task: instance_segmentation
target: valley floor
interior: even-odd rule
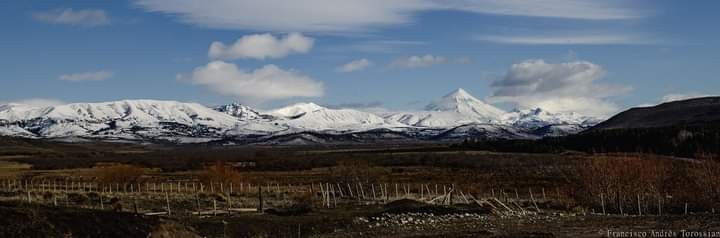
[[[268,214],[248,214],[225,216],[170,218],[136,215],[131,213],[36,206],[28,206],[20,204],[2,203],[0,207],[0,220],[3,225],[0,229],[0,236],[5,237],[643,237],[692,237],[718,237],[720,233],[720,216],[715,214],[702,214],[661,216],[573,215],[558,211],[524,216],[505,216],[470,213],[453,213],[441,215],[432,215],[428,213],[387,213],[380,207],[371,207],[360,210],[317,210],[301,216],[280,216]],[[632,231],[635,236],[628,236]]]

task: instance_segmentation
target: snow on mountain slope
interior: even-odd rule
[[[214,110],[217,111],[222,112],[235,117],[243,121],[254,120],[263,118],[261,114],[257,111],[251,107],[236,103],[231,104],[223,105],[215,107]]]
[[[192,142],[206,142],[216,140],[249,141],[261,141],[265,138],[281,141],[286,141],[280,137],[307,134],[301,141],[317,141],[321,139],[329,141],[379,141],[384,139],[401,140],[429,139],[450,140],[466,137],[479,138],[532,138],[563,135],[579,132],[598,121],[573,113],[552,113],[540,109],[505,112],[474,97],[461,88],[434,101],[425,107],[426,111],[393,113],[380,110],[378,114],[354,109],[330,109],[311,103],[300,103],[265,112],[260,112],[250,107],[236,103],[210,108],[199,104],[152,100],[128,100],[98,103],[78,103],[54,106],[34,106],[18,104],[0,105],[0,135],[7,135],[38,138],[87,138],[125,140],[163,140],[181,143]]]
[[[581,125],[593,123],[596,119],[578,114],[573,112],[553,113],[537,107],[536,109],[518,110],[505,114],[503,121],[507,124],[512,125],[521,129],[526,129],[531,130],[551,125]]]
[[[495,122],[500,120],[505,113],[504,111],[482,101],[474,97],[461,88],[460,88],[450,93],[435,100],[425,107],[425,110],[430,111],[447,111],[456,112],[462,115],[475,117],[490,122]]]
[[[32,133],[16,125],[10,125],[8,126],[0,126],[0,135],[10,135],[22,137],[27,137],[32,138],[36,136]]]
[[[324,130],[355,131],[379,128],[401,127],[405,125],[398,123],[389,123],[383,118],[374,114],[351,109],[329,109],[311,103],[300,105],[296,104],[294,108],[285,108],[273,111],[274,115],[286,115],[286,119],[280,121],[291,127],[312,130]]]
[[[302,116],[300,115],[308,113],[319,110],[326,109],[314,103],[298,103],[284,107],[267,112],[267,114],[279,117],[284,117],[288,118]]]
[[[78,103],[48,107],[31,107],[20,105],[15,105],[0,111],[0,119],[6,124],[19,126],[40,136],[47,137],[82,136],[105,130],[118,130],[134,128],[152,128],[157,129],[164,128],[170,132],[175,129],[188,131],[193,130],[186,128],[171,128],[170,124],[177,124],[189,127],[199,126],[223,130],[234,127],[238,123],[238,119],[227,114],[213,110],[196,103],[183,103],[171,101],[143,100],[125,100],[123,101],[96,103]]]
[[[447,128],[474,123],[500,123],[505,112],[474,97],[462,89],[458,89],[434,101],[425,107],[426,111],[410,112],[403,112],[387,115],[385,118],[389,121],[398,122],[409,126],[439,128]]]
[[[0,119],[4,119],[10,122],[22,120],[44,119],[58,121],[88,122],[93,123],[118,121],[128,126],[147,126],[156,125],[161,122],[172,122],[189,125],[202,125],[220,128],[232,126],[236,123],[237,119],[229,115],[218,112],[196,103],[183,103],[171,101],[141,100],[126,100],[122,101],[97,103],[78,103],[48,107],[44,107],[25,110],[13,110],[0,112]],[[19,116],[17,112],[23,113]]]
[[[494,139],[531,139],[536,138],[535,136],[525,133],[513,127],[505,125],[495,124],[470,124],[466,125],[463,125],[448,129],[436,135],[433,139],[440,140],[455,140],[469,138]]]
[[[530,133],[539,137],[556,137],[579,133],[591,127],[589,125],[577,124],[556,124],[554,125],[547,125],[533,130],[533,131]]]
[[[485,119],[452,111],[421,111],[417,112],[403,112],[389,115],[385,117],[386,120],[392,122],[397,122],[409,126],[418,127],[441,128],[446,128],[473,123],[482,123],[487,122]]]

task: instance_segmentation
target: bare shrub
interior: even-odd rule
[[[684,161],[650,156],[626,155],[624,156],[598,156],[589,160],[580,169],[577,197],[581,203],[599,211],[604,203],[606,212],[615,213],[619,212],[636,214],[640,212],[644,214],[664,212],[665,213],[683,213],[686,202],[692,211],[709,211],[718,205],[720,190],[720,163],[711,160],[699,161]]]
[[[379,181],[384,176],[389,173],[383,167],[372,166],[370,162],[366,160],[354,160],[350,159],[348,160],[344,160],[338,161],[337,166],[329,168],[328,179],[330,181],[344,183],[355,183],[359,182],[366,183],[374,183]]]
[[[720,208],[720,162],[712,160],[706,160],[692,165],[689,173],[688,173],[694,183],[693,187],[697,189],[697,192],[693,193],[697,200],[701,200],[703,206],[714,208]]]
[[[201,173],[201,178],[204,182],[213,183],[221,183],[225,184],[234,183],[240,183],[242,180],[242,175],[235,168],[223,161],[217,161],[212,165],[206,167]]]
[[[146,172],[146,168],[144,168],[132,165],[120,164],[111,165],[98,167],[93,170],[92,174],[97,178],[98,182],[106,184],[128,184],[139,183],[142,177]]]

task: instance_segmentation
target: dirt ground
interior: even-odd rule
[[[709,232],[704,234],[720,235],[720,214],[700,214],[659,216],[575,215],[564,211],[544,210],[540,213],[523,215],[508,215],[490,214],[489,211],[466,205],[458,206],[421,205],[414,202],[396,202],[383,206],[379,205],[353,208],[317,209],[303,215],[289,216],[274,215],[267,212],[263,214],[253,213],[199,217],[164,218],[155,216],[134,215],[130,213],[71,208],[61,208],[13,203],[0,203],[0,237],[343,237],[573,237],[620,237],[618,232],[637,232],[686,231]],[[691,237],[679,234],[661,237]]]

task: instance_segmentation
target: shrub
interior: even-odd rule
[[[206,167],[204,171],[201,174],[201,178],[204,182],[213,183],[222,183],[226,184],[230,183],[234,183],[238,184],[242,181],[242,177],[240,173],[233,167],[223,161],[216,161],[213,165]]]
[[[145,173],[147,169],[140,167],[131,165],[121,164],[115,164],[117,165],[112,165],[100,167],[96,167],[93,172],[93,175],[97,178],[98,182],[106,184],[126,184],[139,183],[142,177]]]
[[[585,166],[581,167],[578,179],[578,194],[577,199],[583,204],[593,208],[597,211],[602,208],[601,195],[604,200],[606,212],[619,213],[621,205],[624,213],[638,213],[638,203],[643,214],[656,214],[662,205],[664,213],[672,212],[677,213],[682,213],[686,202],[694,210],[710,211],[713,207],[717,207],[720,200],[720,163],[711,160],[697,161],[683,161],[674,159],[651,156],[597,156],[586,162]]]

